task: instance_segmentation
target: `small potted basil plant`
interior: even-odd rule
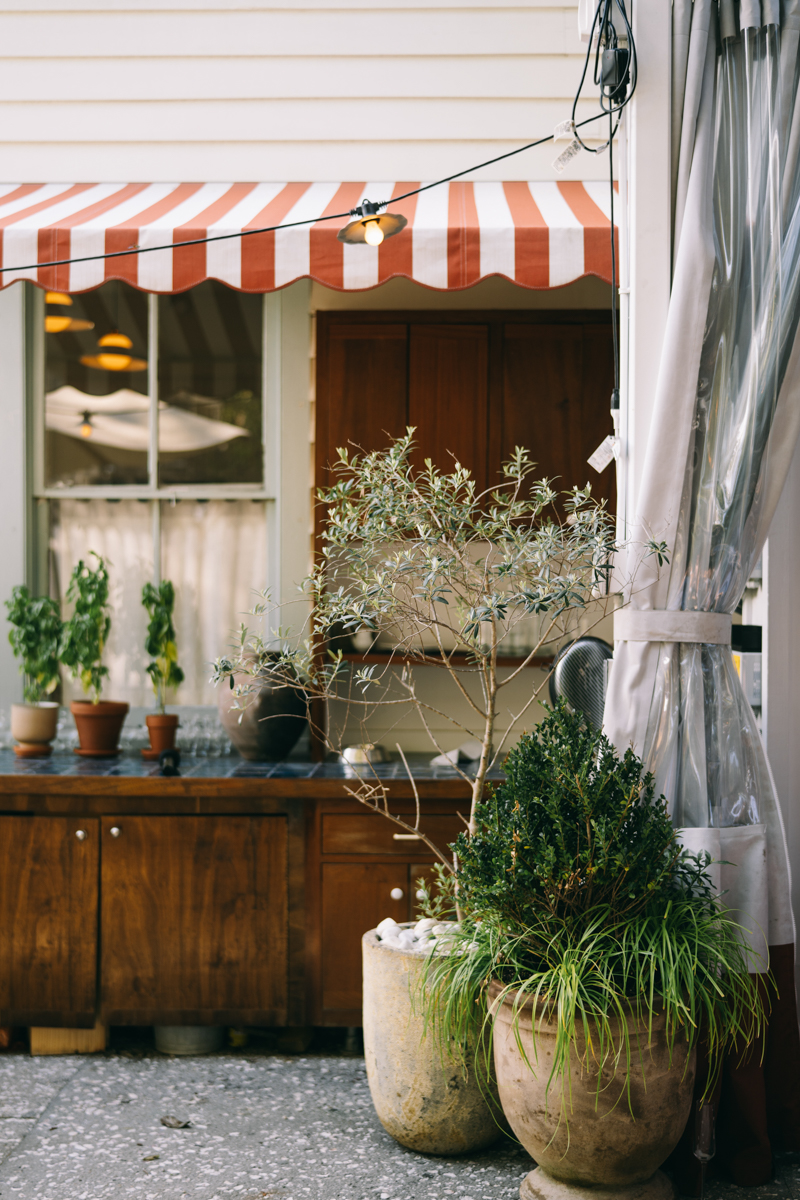
[[[64,627],[59,660],[70,670],[72,678],[80,680],[84,692],[90,699],[72,701],[70,708],[76,722],[80,744],[75,753],[89,757],[111,757],[119,753],[119,738],[124,720],[129,710],[128,703],[101,700],[102,685],[109,672],[102,660],[111,625],[109,595],[109,579],[107,565],[100,555],[89,552],[96,563],[94,567],[80,559],[72,572],[66,597],[73,609]]]
[[[11,732],[16,741],[15,753],[21,757],[45,757],[52,753],[51,743],[56,734],[59,705],[56,701],[47,700],[59,683],[59,647],[63,626],[58,605],[51,597],[33,597],[26,585],[13,587],[11,597],[5,603],[7,618],[11,626],[9,641],[19,662],[24,682],[23,692],[25,703],[11,705]]]
[[[177,687],[184,680],[184,674],[177,661],[176,633],[173,621],[175,594],[173,583],[164,581],[158,585],[146,583],[142,592],[142,603],[148,614],[149,620],[145,645],[146,653],[152,658],[146,669],[152,681],[157,703],[157,712],[145,716],[150,740],[150,748],[141,750],[144,759],[157,759],[162,752],[174,748],[179,715],[166,712],[166,695],[168,689]]]

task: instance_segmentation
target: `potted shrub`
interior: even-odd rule
[[[174,748],[178,719],[177,714],[167,714],[166,709],[166,694],[168,689],[177,687],[184,680],[184,674],[177,661],[176,633],[173,622],[175,596],[173,584],[169,581],[163,581],[157,585],[146,583],[142,592],[142,603],[148,614],[149,620],[145,645],[146,653],[152,657],[146,669],[152,681],[158,710],[145,718],[150,740],[150,749],[142,749],[142,756],[146,759],[157,759],[163,751]]]
[[[102,684],[109,671],[101,659],[111,626],[107,564],[98,554],[90,552],[97,565],[93,568],[79,559],[72,573],[66,596],[67,602],[72,605],[72,613],[65,624],[59,658],[70,671],[72,677],[80,680],[84,693],[91,696],[90,700],[72,702],[70,708],[76,722],[80,744],[75,753],[89,757],[109,757],[119,753],[118,744],[122,725],[129,710],[128,703],[101,701]]]
[[[52,753],[51,743],[56,733],[59,704],[44,698],[54,691],[59,681],[59,648],[63,625],[57,603],[49,597],[33,597],[26,586],[15,586],[5,605],[11,629],[9,639],[15,655],[20,661],[20,670],[24,680],[24,704],[11,704],[11,732],[17,742],[15,753],[22,757],[43,757]]]
[[[292,640],[277,629],[270,641],[243,629],[236,652],[215,663],[215,680],[231,684],[230,704],[243,711],[258,688],[258,673],[268,667],[273,677],[303,681],[312,717],[314,701],[335,702],[328,724],[316,720],[314,730],[331,752],[340,750],[349,724],[361,725],[361,742],[372,742],[366,726],[371,714],[382,705],[399,717],[414,712],[437,753],[443,750],[430,719],[447,715],[458,738],[478,742],[478,755],[473,766],[452,765],[470,789],[469,829],[473,830],[488,772],[504,755],[512,729],[532,711],[547,680],[546,672],[522,676],[531,686],[517,711],[510,712],[504,693],[549,648],[570,637],[593,604],[593,621],[599,621],[617,602],[606,594],[607,567],[613,548],[613,521],[587,488],[559,496],[547,480],[535,480],[535,468],[526,450],[517,448],[497,485],[480,495],[469,472],[456,463],[448,474],[427,461],[421,471],[412,466],[413,429],[386,449],[361,456],[340,449],[335,482],[318,496],[327,513],[318,565],[302,586],[313,603],[313,627],[305,640]],[[472,1105],[483,1084],[463,1061],[460,1089],[441,1092],[442,1057],[421,1052],[409,985],[416,977],[420,953],[396,939],[368,933],[364,939],[364,1029],[369,1081],[378,1114],[389,1132],[405,1144],[421,1150],[420,1129],[430,1118],[440,1093]],[[367,763],[345,789],[372,811],[390,818],[406,836],[420,840],[436,858],[443,883],[452,878],[453,862],[427,835],[421,805],[409,817],[390,811],[388,785]],[[346,661],[341,646],[342,634],[362,630],[391,635],[395,646],[386,665]],[[467,715],[456,718],[443,700],[436,705],[420,691],[415,667],[437,668]],[[457,1136],[439,1141],[435,1153],[457,1153],[478,1147],[497,1127],[486,1107],[471,1147]],[[503,653],[523,620],[534,628],[527,650],[503,664]],[[396,1037],[390,1046],[383,1037],[389,1007]],[[398,1091],[406,1098],[396,1113],[390,1110]],[[648,551],[663,556],[664,546],[653,543]]]
[[[657,1170],[677,1144],[690,1113],[699,1032],[710,1060],[706,1097],[712,1092],[724,1051],[734,1045],[742,1052],[763,1030],[765,1005],[738,928],[713,892],[705,857],[692,857],[682,849],[663,800],[654,798],[652,778],[630,750],[620,759],[609,741],[561,704],[507,756],[505,781],[477,806],[472,837],[460,835],[453,847],[458,863],[452,879],[463,915],[452,933],[447,954],[430,954],[426,961],[424,1002],[440,1033],[458,1044],[477,1023],[493,1022],[494,1066],[502,1105],[512,1129],[538,1164],[521,1188],[523,1198],[575,1194],[559,1185],[616,1190],[652,1183],[642,1195],[672,1194]]]

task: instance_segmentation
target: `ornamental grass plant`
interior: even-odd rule
[[[464,1045],[479,1025],[491,1036],[487,989],[493,979],[503,988],[499,999],[513,1002],[517,1043],[531,1069],[537,1071],[536,1026],[557,1021],[556,1047],[547,1089],[560,1077],[563,1116],[571,1054],[591,1056],[599,1093],[601,1077],[622,1080],[624,1096],[634,1072],[641,1072],[641,1032],[663,1015],[671,1052],[680,1039],[691,1049],[703,1038],[711,1065],[706,1095],[713,1089],[725,1049],[749,1047],[763,1029],[766,1013],[749,952],[707,875],[708,856],[692,856],[682,849],[663,799],[654,797],[653,781],[631,750],[619,757],[610,742],[562,703],[549,712],[534,732],[525,735],[506,758],[506,780],[477,806],[473,836],[460,835],[453,846],[458,863],[453,879],[462,916],[445,953],[433,951],[427,959],[422,994],[426,1012],[443,1045]],[[525,1002],[533,1001],[533,1060],[519,1038],[519,1015]]]

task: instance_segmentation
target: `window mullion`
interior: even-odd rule
[[[158,296],[151,293],[148,297],[148,379],[149,421],[148,472],[149,486],[158,489],[158,447],[159,443],[158,382]]]

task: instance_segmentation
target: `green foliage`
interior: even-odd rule
[[[702,1029],[712,1063],[709,1088],[713,1087],[725,1048],[749,1045],[764,1027],[764,1004],[750,971],[756,968],[736,926],[712,891],[707,857],[694,857],[682,850],[662,799],[654,799],[652,779],[630,750],[620,759],[609,741],[561,704],[507,756],[507,779],[477,811],[475,835],[456,839],[458,900],[464,916],[449,954],[429,958],[425,983],[436,1003],[428,1009],[448,1038],[461,1039],[468,1028],[486,1017],[485,990],[493,978],[518,1005],[530,996],[539,1010],[558,1017],[558,1038],[549,1081],[566,1074],[571,1052],[577,1052],[581,1036],[608,1076],[618,1070],[625,1082],[640,1068],[636,1027],[664,1012],[670,1046],[679,1038],[694,1046]]]
[[[432,730],[442,714],[416,691],[414,664],[437,665],[447,676],[464,717],[453,716],[455,705],[446,711],[446,720],[462,739],[477,739],[484,748],[474,777],[456,768],[471,785],[474,801],[481,797],[486,774],[513,727],[535,701],[545,682],[540,680],[516,714],[500,703],[500,694],[542,650],[573,634],[588,605],[597,605],[597,620],[611,600],[602,598],[613,541],[613,523],[603,505],[593,500],[588,486],[559,496],[547,480],[535,480],[535,467],[527,451],[517,447],[498,485],[480,494],[469,472],[457,463],[446,473],[427,460],[422,471],[412,465],[414,428],[383,450],[361,455],[339,449],[335,483],[318,494],[327,516],[319,562],[301,587],[313,603],[313,635],[301,643],[287,640],[274,661],[275,639],[264,639],[243,628],[237,647],[214,665],[216,683],[249,676],[253,683],[236,684],[237,702],[256,689],[263,663],[304,684],[310,698],[345,701],[352,739],[352,716],[365,723],[375,707],[393,705],[399,720],[403,708],[414,710],[437,750],[441,749]],[[405,668],[349,664],[340,649],[325,652],[329,643],[361,628],[388,633]],[[497,667],[504,643],[519,622],[526,619],[535,636],[523,662],[503,672]],[[339,749],[334,727],[319,731],[333,750]]]
[[[24,699],[30,703],[37,703],[54,690],[59,681],[59,649],[63,626],[57,602],[49,597],[33,597],[26,586],[14,586],[10,599],[5,602],[8,620],[12,627],[8,637],[14,653],[20,661],[20,670],[24,678]]]
[[[101,661],[110,628],[109,579],[106,561],[94,552],[89,553],[98,562],[94,570],[82,560],[78,561],[71,576],[66,598],[73,606],[72,614],[65,624],[60,656],[61,662],[68,667],[73,678],[79,678],[84,692],[92,695],[93,704],[99,702],[103,680],[108,674],[108,669]]]
[[[160,711],[164,710],[167,689],[176,687],[184,680],[184,674],[177,661],[176,633],[173,622],[175,595],[173,583],[163,580],[159,585],[145,584],[142,593],[142,603],[150,617],[144,649],[151,659],[146,669],[151,678]]]

